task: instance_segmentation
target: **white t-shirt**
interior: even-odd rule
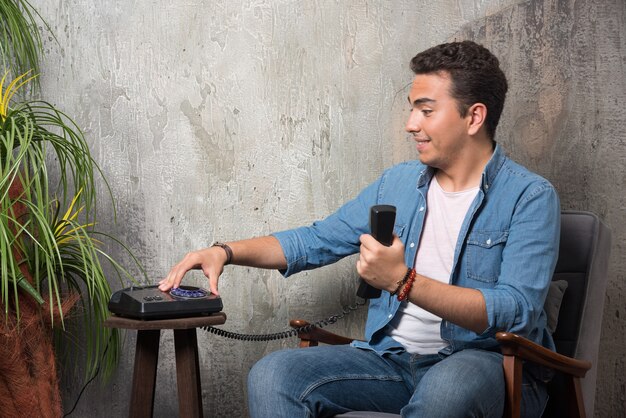
[[[445,283],[449,283],[453,261],[455,248],[462,223],[469,208],[478,192],[478,187],[458,192],[447,192],[442,189],[434,176],[427,195],[428,210],[425,217],[425,222],[414,265],[416,272],[421,275]],[[400,306],[395,316],[387,327],[388,334],[403,345],[409,353],[424,354],[434,354],[448,345],[440,336],[440,330],[441,318],[405,300]]]

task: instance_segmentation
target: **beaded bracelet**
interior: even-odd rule
[[[391,296],[392,296],[396,295],[406,283],[410,274],[412,269],[408,268],[406,273],[403,277],[403,278],[397,281],[396,284],[397,286],[395,290],[391,293],[390,292]]]
[[[401,291],[396,298],[400,301],[404,301],[407,297],[410,292],[411,289],[415,280],[416,275],[416,271],[412,268],[408,274],[408,276],[406,282]]]

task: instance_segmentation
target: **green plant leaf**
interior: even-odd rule
[[[38,75],[40,71],[40,61],[43,54],[43,45],[38,23],[39,21],[58,44],[56,37],[47,23],[33,6],[26,0],[1,0],[0,5],[0,57],[4,70],[9,70],[13,77],[31,70]],[[39,88],[39,83],[36,79],[34,87]]]
[[[16,280],[17,285],[21,288],[37,301],[40,305],[44,303],[44,301],[41,296],[38,292],[26,279],[23,275],[21,277],[17,278],[17,282]]]

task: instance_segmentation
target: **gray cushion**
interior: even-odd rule
[[[546,300],[544,306],[547,316],[547,328],[550,334],[553,334],[558,324],[559,313],[563,297],[569,283],[565,280],[556,280],[551,282]]]

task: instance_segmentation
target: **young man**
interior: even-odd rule
[[[331,346],[279,351],[266,356],[255,365],[249,374],[249,408],[252,417],[326,417],[356,409],[400,413],[405,417],[502,417],[504,402],[503,362],[493,335],[500,330],[515,332],[549,348],[555,348],[546,326],[543,305],[558,253],[560,214],[558,198],[554,188],[545,180],[508,159],[494,140],[508,85],[496,57],[480,45],[467,41],[438,45],[415,56],[410,63],[415,76],[408,98],[412,110],[405,127],[415,141],[419,159],[390,168],[375,182],[331,216],[312,225],[256,239],[235,242],[190,253],[172,269],[159,286],[163,290],[178,286],[187,270],[200,267],[209,280],[210,290],[217,293],[217,281],[226,263],[280,269],[285,276],[327,264],[360,251],[356,270],[373,287],[383,290],[381,297],[370,301],[364,342],[354,342],[349,346]],[[539,417],[547,399],[544,371],[525,367],[522,415]],[[377,204],[397,206],[394,243],[388,248],[369,235],[369,208]]]

